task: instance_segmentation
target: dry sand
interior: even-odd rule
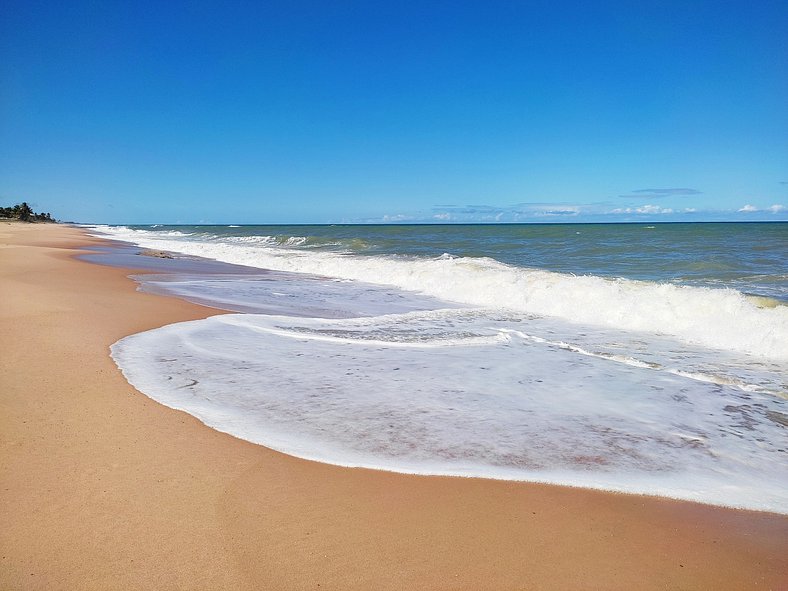
[[[204,317],[217,312],[172,298],[137,293],[127,271],[74,260],[75,249],[92,241],[74,227],[0,223],[0,491],[0,589],[496,589],[737,589],[788,589],[788,516],[740,511],[662,499],[531,484],[405,475],[335,467],[292,458],[211,430],[187,414],[165,408],[131,388],[108,355],[108,346],[120,337],[173,322]]]

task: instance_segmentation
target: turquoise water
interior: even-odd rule
[[[138,276],[142,288],[237,312],[132,335],[113,345],[112,356],[134,387],[166,405],[187,411],[215,429],[300,457],[336,464],[403,472],[527,480],[664,496],[788,514],[788,223],[728,224],[317,226],[100,226],[94,231],[147,248],[169,251],[189,262],[189,272]],[[199,267],[204,258],[244,266],[223,268],[215,263]]]

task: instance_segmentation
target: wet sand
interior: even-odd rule
[[[178,299],[136,292],[130,270],[96,265],[73,258],[81,246],[99,242],[68,226],[0,222],[0,523],[0,589],[8,589],[582,589],[788,589],[788,516],[733,510],[665,499],[523,483],[404,475],[331,466],[296,459],[209,429],[187,414],[161,406],[131,388],[108,355],[109,345],[123,336],[167,324],[219,313]]]

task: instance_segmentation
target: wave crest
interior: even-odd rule
[[[333,252],[296,250],[270,237],[254,237],[244,240],[217,237],[211,241],[119,227],[102,227],[101,231],[146,247],[177,251],[231,263],[288,272],[307,273],[394,286],[466,305],[515,310],[528,314],[557,317],[574,322],[624,330],[668,335],[689,343],[776,359],[788,359],[788,307],[780,305],[769,308],[733,289],[717,289],[622,279],[611,279],[590,275],[579,276],[508,265],[489,258],[453,257],[420,258],[396,256],[364,256]]]

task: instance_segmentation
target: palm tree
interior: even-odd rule
[[[33,211],[26,202],[22,202],[19,207],[19,219],[22,221],[29,221],[31,216],[33,215]]]

